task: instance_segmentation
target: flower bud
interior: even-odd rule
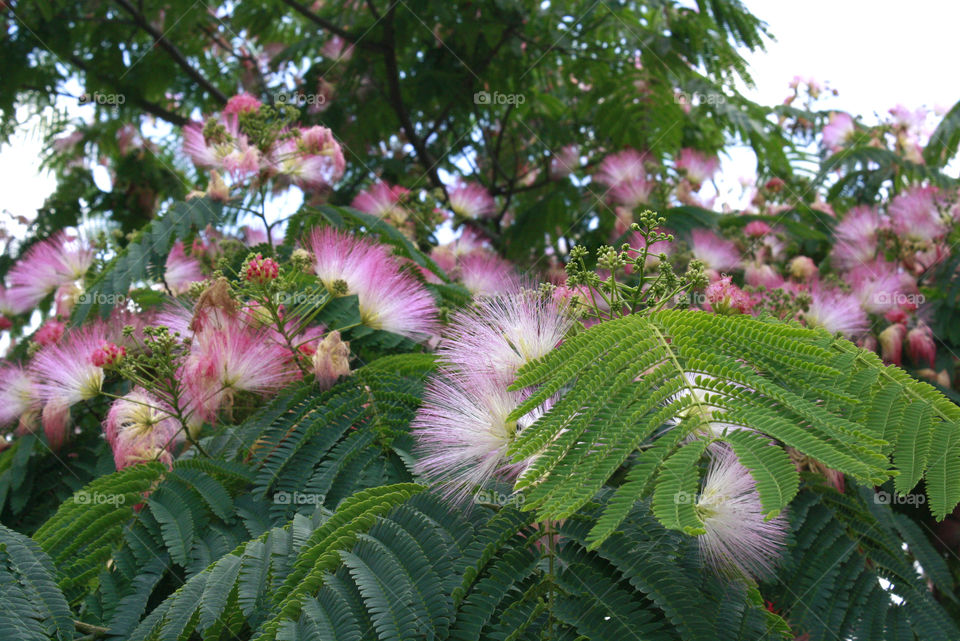
[[[884,361],[893,363],[899,366],[902,362],[902,349],[903,339],[906,333],[906,329],[904,325],[897,323],[889,326],[880,333],[878,337],[881,349],[881,354]]]
[[[65,329],[65,323],[51,319],[42,325],[33,336],[33,341],[39,345],[44,346],[55,344],[60,340],[64,333]]]
[[[705,291],[706,299],[710,306],[712,311],[719,314],[728,314],[747,313],[751,311],[752,303],[748,295],[731,282],[731,277],[724,277],[708,286]]]
[[[932,333],[927,325],[921,325],[909,331],[906,336],[907,342],[907,350],[911,359],[915,364],[919,364],[921,360],[925,360],[929,363],[931,368],[934,367],[936,352],[936,346],[933,339]]]
[[[257,253],[256,256],[249,258],[243,270],[244,277],[247,281],[259,284],[264,284],[275,279],[279,276],[279,265],[271,258],[263,258],[261,253]]]
[[[805,281],[809,281],[817,276],[818,270],[812,259],[806,256],[797,256],[790,261],[789,266],[790,275],[796,280]]]
[[[91,355],[91,362],[98,367],[106,367],[115,365],[121,361],[126,355],[126,351],[125,347],[116,345],[115,343],[104,341],[99,348],[95,349]]]
[[[753,220],[744,227],[744,232],[747,237],[754,238],[760,238],[771,232],[771,227],[766,222],[759,220]]]
[[[350,374],[349,358],[350,354],[349,343],[341,341],[339,331],[331,331],[318,345],[311,359],[312,367],[318,386],[323,390],[330,389],[339,377]]]

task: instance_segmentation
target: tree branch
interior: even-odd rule
[[[359,47],[371,50],[383,51],[383,47],[380,43],[363,40],[362,36],[356,35],[347,31],[343,28],[329,20],[318,15],[308,8],[293,0],[283,0],[284,4],[290,7],[325,30],[330,32]]]
[[[130,14],[139,27],[146,32],[154,39],[155,43],[165,50],[175,63],[183,69],[187,75],[221,103],[227,103],[227,97],[201,74],[174,45],[164,38],[163,34],[150,24],[142,14],[126,0],[114,0],[117,4]]]

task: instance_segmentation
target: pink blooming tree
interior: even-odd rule
[[[820,107],[826,89],[814,79],[794,78],[782,106],[755,105],[736,90],[744,48],[763,48],[766,27],[737,2],[368,2],[194,5],[120,0],[112,4],[0,3],[2,136],[14,131],[14,113],[78,100],[83,114],[51,125],[46,163],[59,182],[41,211],[2,227],[0,271],[0,583],[0,627],[13,639],[774,639],[959,638],[957,507],[960,501],[960,417],[956,386],[960,191],[947,167],[958,155],[958,106],[942,116],[895,106],[877,121]],[[754,149],[758,175],[737,185],[723,170],[724,145],[737,141]],[[816,175],[789,162],[801,152],[821,162]]]

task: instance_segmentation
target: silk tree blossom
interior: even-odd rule
[[[873,207],[859,206],[851,209],[845,214],[834,230],[834,234],[836,241],[831,251],[831,258],[834,265],[841,268],[849,268],[870,261],[876,256],[878,248],[878,232],[888,224]]]
[[[914,186],[897,195],[890,203],[888,209],[892,229],[900,239],[923,244],[935,242],[944,236],[948,230],[940,211],[941,204],[937,188]]]
[[[271,150],[266,161],[269,166],[269,173],[278,175],[278,186],[282,187],[289,182],[307,191],[316,191],[328,189],[342,178],[345,168],[345,161],[341,147],[329,129],[321,126],[314,126],[307,129],[295,129]]]
[[[457,239],[446,244],[435,247],[431,252],[431,257],[441,269],[448,273],[452,273],[456,268],[459,261],[475,252],[482,251],[488,251],[488,248],[475,231],[469,228],[465,228]]]
[[[32,338],[35,343],[41,346],[53,345],[61,339],[66,329],[65,323],[54,319],[49,319],[35,332]]]
[[[881,351],[881,356],[885,362],[892,363],[898,366],[902,366],[902,351],[904,339],[907,333],[907,329],[905,325],[901,323],[893,323],[880,332],[878,339]]]
[[[833,334],[840,334],[849,339],[854,339],[869,330],[869,323],[866,312],[862,309],[859,298],[854,294],[845,293],[838,289],[822,286],[811,288],[811,300],[808,310],[804,312],[803,317],[808,326],[822,328]]]
[[[512,265],[492,252],[482,251],[473,253],[460,260],[457,271],[459,281],[475,296],[493,296],[507,293],[516,289],[517,278]]]
[[[689,148],[682,148],[674,162],[677,170],[682,172],[692,185],[696,189],[713,177],[719,167],[719,159],[715,156],[710,156],[698,150]]]
[[[855,127],[853,119],[850,115],[844,112],[833,112],[830,117],[827,125],[825,125],[822,131],[822,138],[824,146],[832,152],[835,153],[844,147],[845,143],[855,134]]]
[[[549,353],[561,342],[574,323],[568,308],[564,303],[542,297],[532,292],[519,292],[510,295],[481,300],[475,307],[458,312],[452,319],[450,327],[438,349],[438,353],[442,362],[467,376],[494,382],[504,388],[511,383],[520,367]]]
[[[378,181],[367,189],[360,192],[356,195],[351,203],[351,207],[380,218],[385,218],[391,221],[400,218],[406,218],[406,213],[400,203],[402,198],[409,194],[409,190],[399,185],[391,185],[384,181]]]
[[[367,326],[388,331],[418,340],[428,337],[434,329],[436,312],[435,302],[427,289],[408,272],[401,272],[399,265],[385,246],[330,228],[321,228],[313,231],[308,240],[308,244],[314,256],[314,271],[328,291],[335,292],[337,280],[347,284],[347,293],[357,295],[361,317]]]
[[[204,277],[200,263],[196,258],[186,255],[183,241],[178,239],[170,250],[165,263],[164,282],[170,290],[173,295],[185,294],[193,283],[203,281]]]
[[[916,289],[911,277],[905,274],[898,273],[896,266],[881,260],[877,260],[867,264],[862,264],[852,269],[846,274],[845,279],[859,299],[863,309],[869,313],[878,314],[884,314],[895,308],[900,307],[900,302],[906,300],[907,291]]]
[[[718,571],[759,579],[769,576],[777,564],[785,544],[788,527],[787,521],[782,515],[767,521],[754,479],[728,446],[715,444],[708,449],[711,460],[695,508],[707,531],[698,537],[702,558]]]
[[[712,280],[718,279],[722,273],[737,270],[741,265],[741,254],[734,243],[719,236],[711,230],[699,228],[691,231],[691,250],[694,257],[702,261],[710,274]]]
[[[261,170],[267,167],[260,151],[250,143],[248,136],[240,131],[238,118],[222,114],[220,121],[216,124],[188,123],[183,130],[183,150],[198,167],[221,170],[230,175],[234,180],[241,181],[255,177]]]
[[[632,149],[628,149],[621,152],[607,156],[601,163],[594,177],[597,182],[607,186],[607,192],[615,203],[633,209],[648,202],[654,186],[653,182],[648,179],[646,164],[650,159],[648,155]]]
[[[63,285],[72,284],[85,275],[93,261],[95,251],[79,239],[70,237],[61,231],[48,239],[33,245],[11,269],[7,276],[8,286],[5,295],[5,306],[14,313],[20,314],[31,310],[49,294]]]
[[[267,331],[253,329],[235,317],[219,326],[210,326],[195,333],[180,375],[192,402],[191,409],[203,420],[213,420],[220,409],[231,407],[235,394],[241,392],[264,394],[275,392],[296,378],[299,373],[288,350],[274,341]]]
[[[705,294],[708,309],[718,314],[741,313],[750,313],[753,304],[748,295],[731,281],[731,277],[726,276],[706,287]]]
[[[31,364],[31,374],[36,378],[38,394],[44,402],[61,401],[69,406],[94,397],[100,393],[104,375],[103,368],[95,363],[95,354],[108,342],[104,325],[98,323],[66,333],[59,342],[44,347],[37,352]]]
[[[311,357],[310,364],[316,379],[317,386],[322,390],[329,389],[342,376],[347,376],[351,372],[349,362],[350,355],[349,342],[342,342],[339,331],[333,331],[326,335],[317,345]]]
[[[172,464],[171,448],[182,434],[178,422],[173,415],[173,411],[158,399],[144,390],[136,388],[129,393],[113,402],[103,424],[106,439],[112,450],[117,470],[145,461],[158,460],[168,465]]]
[[[496,213],[496,205],[493,198],[483,186],[476,183],[461,183],[448,188],[450,207],[457,215],[467,219],[474,219],[487,218]]]
[[[575,144],[571,144],[563,147],[557,153],[552,155],[550,163],[550,168],[549,172],[552,179],[557,180],[567,177],[580,166],[580,153],[579,146]]]
[[[35,383],[29,371],[18,365],[11,364],[0,368],[0,431],[17,422],[20,430],[32,430],[41,408],[41,403]]]
[[[919,365],[924,359],[928,362],[931,368],[935,367],[936,353],[936,347],[933,334],[929,327],[924,324],[921,324],[907,332],[906,337],[907,347],[907,351],[912,361]]]

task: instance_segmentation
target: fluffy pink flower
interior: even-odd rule
[[[406,214],[399,203],[402,197],[410,192],[401,186],[391,186],[388,182],[379,181],[367,189],[358,193],[351,203],[351,207],[380,218],[385,218],[392,221],[400,215],[404,218]]]
[[[331,292],[336,281],[346,282],[348,293],[357,295],[361,316],[366,325],[406,336],[417,340],[426,338],[434,329],[436,309],[432,295],[409,273],[401,272],[397,263],[385,247],[366,239],[361,239],[331,228],[323,228],[312,231],[308,244],[315,257],[315,274]]]
[[[0,429],[5,428],[18,421],[21,427],[31,427],[39,412],[41,403],[33,380],[29,372],[18,365],[6,365],[0,368]]]
[[[824,126],[822,133],[823,143],[826,148],[834,153],[840,150],[855,132],[855,127],[853,119],[850,115],[844,112],[833,112],[830,117],[828,124]]]
[[[788,527],[783,515],[767,521],[755,481],[730,448],[724,445],[713,445],[709,450],[711,459],[695,508],[704,524],[705,533],[698,537],[701,554],[707,563],[720,571],[731,572],[756,579],[768,576],[777,563],[784,546]]]
[[[37,382],[38,395],[46,403],[61,401],[69,406],[81,401],[89,399],[99,394],[103,380],[103,369],[94,363],[94,354],[106,341],[105,327],[99,323],[71,331],[55,344],[44,347],[36,354],[31,364],[31,373]]]
[[[755,220],[745,224],[744,231],[745,235],[750,238],[759,238],[769,234],[772,230],[769,224],[761,220]]]
[[[809,326],[822,328],[833,334],[839,333],[850,339],[856,338],[868,330],[869,324],[866,312],[861,308],[859,299],[853,294],[848,294],[836,289],[817,287],[811,291],[812,299],[808,310],[804,314],[804,319]]]
[[[125,396],[114,401],[103,423],[105,435],[114,455],[115,465],[118,470],[144,461],[159,460],[169,465],[173,463],[170,450],[181,434],[180,428],[171,411],[166,405],[142,389],[136,388]]]
[[[560,151],[552,156],[550,164],[550,177],[557,180],[567,177],[580,166],[580,155],[579,146],[575,144],[563,146]]]
[[[106,341],[102,341],[99,347],[93,351],[90,357],[91,362],[97,367],[104,368],[118,364],[122,359],[126,357],[126,348],[111,342]]]
[[[455,270],[459,261],[466,256],[478,251],[484,251],[488,249],[475,231],[469,228],[464,228],[460,236],[455,240],[449,243],[435,247],[431,252],[431,256],[438,266],[449,274]]]
[[[461,183],[448,188],[450,206],[454,213],[464,218],[475,219],[488,217],[496,213],[496,205],[493,198],[483,186],[475,183]]]
[[[315,376],[318,387],[322,390],[328,389],[333,386],[340,377],[348,375],[351,371],[349,362],[350,354],[349,343],[342,341],[338,331],[333,331],[328,334],[318,343],[314,352],[311,357],[311,368]]]
[[[893,231],[902,239],[919,243],[929,243],[938,240],[948,231],[939,210],[938,188],[914,186],[897,195],[890,203],[888,210]]]
[[[628,149],[621,152],[609,155],[603,160],[594,176],[594,180],[608,187],[608,192],[615,203],[619,204],[631,209],[648,202],[654,185],[648,178],[645,163],[649,160],[649,156],[632,149]]]
[[[223,109],[222,113],[226,115],[236,115],[244,113],[257,111],[262,105],[261,101],[249,94],[245,93],[241,93],[233,96],[229,99]]]
[[[244,180],[257,175],[264,166],[265,162],[257,148],[251,145],[247,136],[239,131],[238,118],[225,114],[220,118],[227,131],[220,137],[207,139],[204,133],[204,125],[200,123],[188,123],[183,130],[183,149],[198,167],[220,169],[231,175],[236,180]]]
[[[734,243],[719,236],[711,230],[699,228],[693,230],[691,234],[691,250],[694,257],[702,261],[708,269],[716,275],[725,272],[736,270],[740,268],[741,257],[739,251]]]
[[[475,307],[456,313],[438,351],[441,362],[470,377],[494,382],[504,387],[511,383],[520,367],[547,354],[559,344],[572,326],[573,320],[565,305],[539,296],[531,292],[520,292],[511,295],[481,300]]]
[[[458,269],[460,282],[475,296],[491,296],[506,293],[516,288],[516,277],[511,264],[492,252],[474,252],[460,260]]]
[[[818,276],[818,269],[812,258],[801,255],[793,258],[788,265],[788,270],[791,276],[798,281],[805,282],[816,280]]]
[[[682,172],[694,187],[696,189],[704,182],[711,179],[716,172],[719,166],[719,159],[715,156],[709,156],[697,150],[689,148],[682,148],[674,161],[677,169]]]
[[[877,233],[883,227],[884,223],[876,210],[866,206],[861,206],[850,209],[843,217],[834,230],[836,241],[832,249],[832,261],[835,266],[843,268],[849,268],[872,260],[877,255]]]
[[[297,372],[288,350],[273,341],[265,331],[254,329],[237,320],[230,320],[218,327],[212,326],[196,333],[193,338],[189,354],[183,366],[182,379],[189,392],[194,418],[213,421],[218,409],[231,407],[234,393],[241,392],[264,394],[276,391],[296,378]]]
[[[345,168],[345,161],[341,147],[329,129],[321,126],[314,126],[307,129],[295,131],[298,135],[286,139],[279,143],[268,159],[272,171],[279,175],[281,182],[289,181],[305,190],[319,190],[328,189],[342,178]]]
[[[763,263],[758,263],[754,261],[750,261],[745,265],[744,274],[744,278],[746,285],[753,287],[764,287],[768,289],[774,289],[781,288],[784,283],[784,279],[771,265]]]
[[[900,302],[904,299],[904,276],[898,273],[895,265],[878,260],[852,268],[846,275],[845,279],[861,302],[861,307],[869,313],[878,314],[884,314],[893,309],[900,306]]]
[[[69,238],[62,231],[50,238],[33,245],[19,261],[13,266],[8,274],[8,287],[5,295],[7,307],[16,314],[23,313],[32,309],[48,295],[62,285],[70,284],[84,276],[92,263],[94,256],[94,251],[79,240]]]
[[[50,319],[43,324],[36,332],[33,336],[33,341],[39,345],[44,346],[51,345],[57,343],[63,335],[66,328],[65,323],[58,321],[54,319]]]
[[[186,255],[183,240],[176,240],[168,255],[165,264],[164,281],[174,295],[179,295],[187,292],[192,284],[204,280],[200,262],[194,257]]]

